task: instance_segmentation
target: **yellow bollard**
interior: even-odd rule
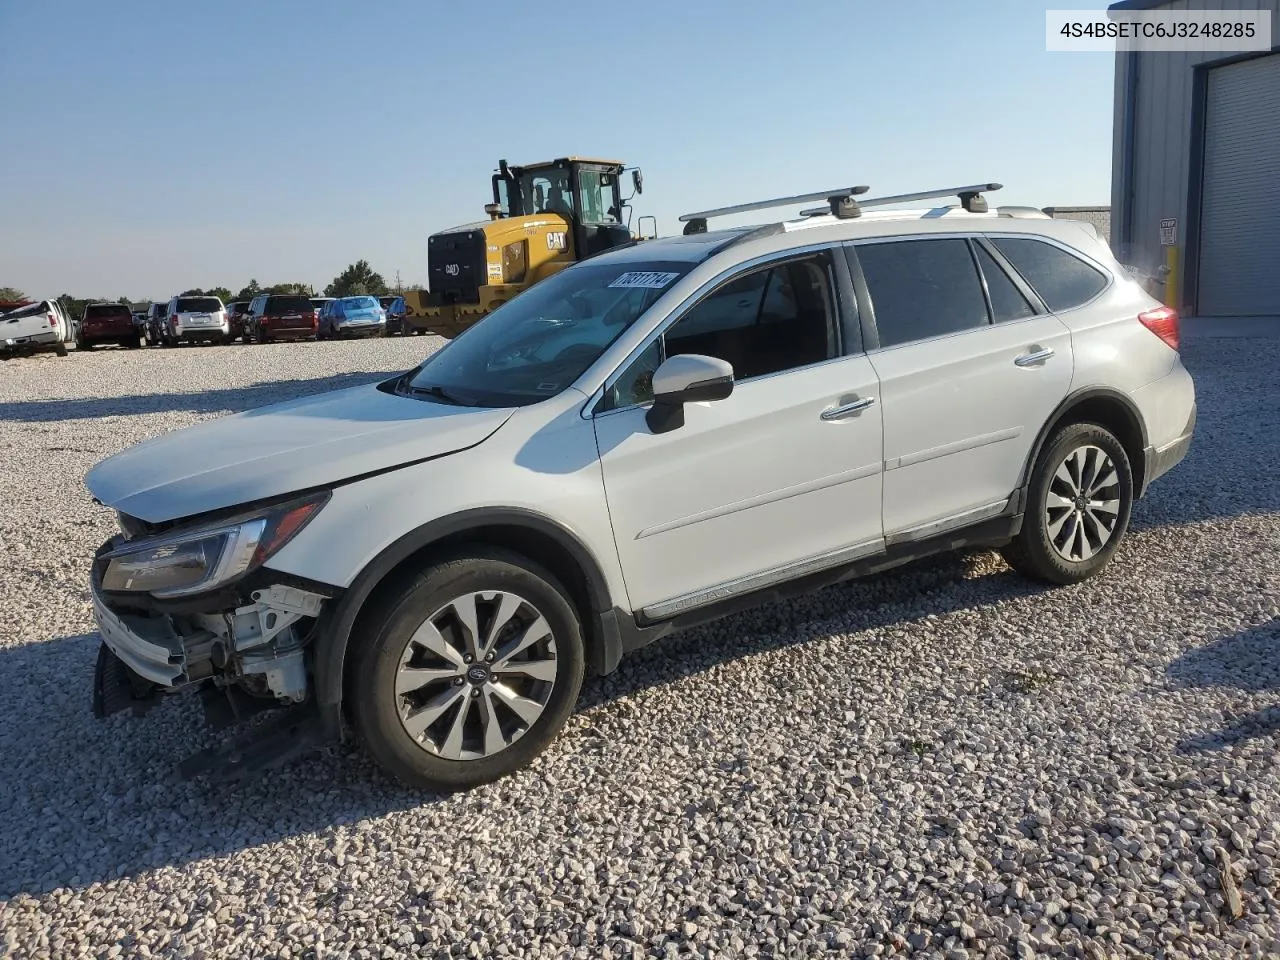
[[[1166,254],[1166,274],[1164,286],[1164,303],[1175,310],[1179,308],[1178,298],[1179,290],[1179,248],[1174,245],[1165,246]]]

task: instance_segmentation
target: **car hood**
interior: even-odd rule
[[[494,433],[512,415],[513,409],[468,408],[397,396],[370,385],[340,390],[231,415],[145,441],[97,464],[86,476],[87,489],[101,503],[150,523],[163,522],[319,487],[449,454],[478,444]]]

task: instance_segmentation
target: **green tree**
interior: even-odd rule
[[[27,299],[25,294],[16,288],[4,286],[0,288],[0,301],[19,301]]]
[[[324,292],[326,296],[339,297],[358,295],[383,295],[389,292],[388,288],[383,277],[372,269],[367,261],[360,260],[350,265],[327,286]]]
[[[302,283],[279,283],[266,288],[264,292],[275,294],[299,295],[308,296],[313,295],[313,289],[310,284]]]
[[[239,300],[250,300],[257,296],[264,291],[256,279],[251,279],[248,284],[237,293],[234,299]]]

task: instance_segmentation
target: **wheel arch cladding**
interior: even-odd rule
[[[349,645],[363,620],[378,609],[378,597],[426,567],[439,552],[467,544],[504,547],[544,567],[563,586],[580,617],[588,665],[614,664],[618,657],[616,633],[602,629],[602,615],[614,609],[607,582],[595,559],[576,534],[560,523],[533,512],[514,509],[477,509],[434,521],[408,533],[382,551],[354,580],[324,625],[315,653],[314,666],[317,701],[324,721],[331,734],[340,734]]]
[[[1063,425],[1084,422],[1098,424],[1112,433],[1122,445],[1130,462],[1135,498],[1141,496],[1145,489],[1147,436],[1144,422],[1132,399],[1117,391],[1104,388],[1086,388],[1066,398],[1042,428],[1024,470],[1023,485],[1029,483],[1032,471],[1050,437]]]

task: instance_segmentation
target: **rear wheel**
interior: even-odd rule
[[[59,341],[55,346],[55,354],[59,357],[66,357],[68,353],[65,343]]]
[[[357,639],[349,701],[360,738],[374,758],[397,777],[418,787],[444,791],[468,788],[497,779],[527,765],[548,745],[566,721],[578,696],[584,669],[583,638],[578,618],[564,591],[548,572],[517,554],[477,546],[450,557],[404,583]]]
[[[1133,479],[1128,455],[1116,437],[1098,424],[1076,423],[1063,426],[1047,442],[1032,472],[1022,530],[1017,538],[1001,550],[1005,559],[1015,570],[1034,579],[1060,584],[1078,583],[1101,571],[1111,559],[1126,531],[1132,507]]]

